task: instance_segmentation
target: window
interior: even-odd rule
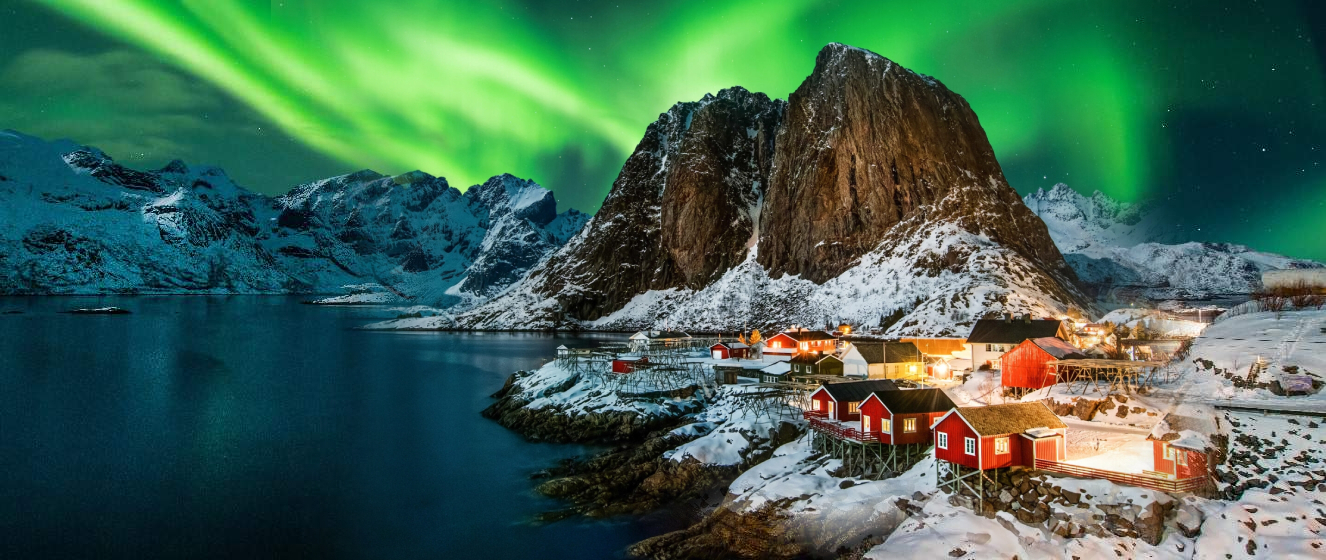
[[[964,439],[964,450],[965,454],[970,455],[975,455],[976,451],[976,439],[968,437]]]
[[[1009,438],[1005,437],[995,439],[995,455],[1005,454],[1009,454]]]
[[[911,433],[916,431],[916,418],[905,418],[903,421],[903,431],[906,433]]]
[[[819,400],[813,400],[812,403],[812,409],[816,411],[822,410],[821,409],[821,401]]]
[[[1162,443],[1163,451],[1163,456],[1165,460],[1169,460],[1171,461],[1175,460],[1175,456],[1174,449],[1167,444]]]
[[[808,348],[808,344],[804,342],[802,342],[801,345],[800,344],[802,350],[807,350]]]
[[[863,415],[862,418],[863,432],[867,432],[867,433],[871,431],[871,418],[867,415]]]
[[[881,422],[881,432],[891,433],[891,420],[887,419],[883,419]]]
[[[1175,454],[1177,460],[1177,464],[1183,466],[1187,466],[1187,452],[1184,450],[1177,450]]]
[[[859,413],[859,402],[854,401],[850,401],[848,404],[848,413]]]
[[[937,447],[941,449],[947,449],[948,445],[948,434],[943,432],[939,432],[937,440]]]
[[[985,348],[987,352],[993,352],[994,350],[994,345],[990,344],[986,344],[986,348]]]

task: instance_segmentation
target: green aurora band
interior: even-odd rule
[[[883,1],[669,2],[636,3],[580,2],[564,8],[509,1],[447,4],[429,1],[352,2],[343,0],[233,1],[38,0],[57,11],[158,57],[219,87],[301,142],[354,168],[369,166],[388,173],[422,168],[463,188],[503,171],[532,178],[558,191],[561,201],[593,211],[648,123],[675,102],[693,100],[733,84],[785,98],[810,71],[818,48],[835,41],[867,48],[941,81],[967,98],[978,114],[1013,185],[1024,192],[1062,181],[1086,192],[1096,189],[1124,201],[1166,197],[1197,200],[1203,179],[1174,167],[1174,158],[1226,160],[1231,152],[1259,158],[1254,144],[1302,152],[1326,135],[1323,71],[1311,37],[1285,23],[1303,20],[1295,3],[1259,7],[1256,18],[1195,3],[1185,7],[1158,7],[1151,1],[1072,2],[1061,0],[914,2]],[[1310,153],[1267,162],[1276,185],[1301,198],[1273,229],[1247,224],[1209,228],[1221,237],[1299,256],[1326,258],[1322,235],[1320,145],[1312,145]],[[1173,130],[1197,116],[1231,113],[1268,133],[1218,154],[1195,154]],[[1215,218],[1234,222],[1238,214],[1207,211]]]

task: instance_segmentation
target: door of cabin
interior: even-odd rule
[[[723,359],[721,350],[713,350],[712,353],[712,359],[716,360],[720,360]]]
[[[827,401],[828,409],[827,414],[830,419],[836,419],[835,408],[836,403],[832,401]]]

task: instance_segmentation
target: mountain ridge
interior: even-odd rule
[[[1201,299],[1229,295],[1252,294],[1262,289],[1261,274],[1269,270],[1322,267],[1322,263],[1252,250],[1240,244],[1182,241],[1143,203],[1121,203],[1098,191],[1087,197],[1063,183],[1058,183],[1049,190],[1040,189],[1023,197],[1024,204],[1040,217],[1080,279],[1098,299],[1139,296],[1151,300],[1180,299]]]
[[[344,286],[378,283],[397,291],[422,295],[435,301],[479,301],[500,290],[571,235],[588,217],[572,209],[558,214],[553,193],[531,182],[501,174],[462,193],[442,179],[417,170],[390,177],[368,169],[304,183],[279,196],[258,195],[236,184],[218,167],[189,165],[177,159],[152,172],[124,167],[100,150],[64,140],[46,141],[14,131],[0,132],[0,198],[11,218],[0,236],[0,293],[340,293]]]

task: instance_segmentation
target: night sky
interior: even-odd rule
[[[783,99],[806,77],[821,46],[834,41],[864,47],[938,79],[967,98],[979,116],[1012,185],[1023,193],[1064,181],[1085,194],[1097,189],[1124,201],[1150,200],[1173,216],[1179,238],[1243,243],[1264,250],[1326,261],[1326,1],[1251,2],[1061,1],[854,2],[791,0],[764,2],[479,2],[294,0],[265,2],[209,1],[10,0],[0,7],[0,127],[96,145],[130,166],[155,167],[175,158],[223,166],[240,183],[259,192],[281,192],[301,182],[367,167],[389,174],[422,168],[462,188],[507,171],[555,189],[562,204],[594,212],[647,124],[672,105],[736,84]]]

